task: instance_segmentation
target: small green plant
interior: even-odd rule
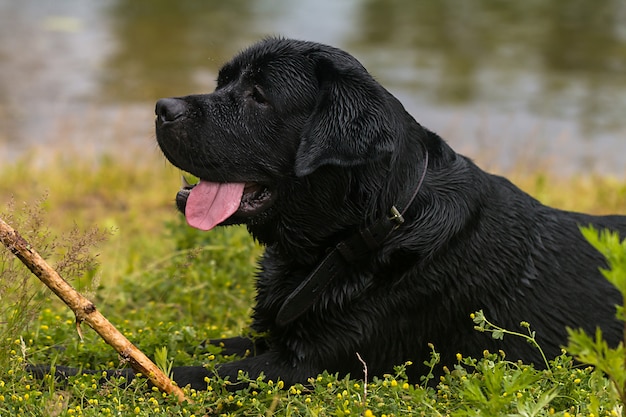
[[[173,375],[172,372],[173,365],[173,361],[168,358],[168,350],[166,346],[155,349],[154,357],[154,361],[157,366],[167,377],[171,379]]]
[[[595,335],[591,336],[579,329],[568,329],[569,337],[568,351],[575,356],[577,360],[594,366],[606,375],[612,383],[623,405],[626,404],[626,351],[623,341],[617,347],[610,347],[602,336],[601,330],[597,329]],[[626,317],[624,313],[624,301],[626,301],[626,240],[620,240],[618,233],[607,230],[598,231],[592,227],[581,228],[584,236],[594,248],[604,255],[607,260],[608,268],[602,268],[601,272],[607,280],[613,284],[620,292],[623,300],[621,306],[616,306],[616,317],[625,323],[624,334],[626,340]],[[626,407],[622,407],[622,415],[626,417]]]
[[[520,322],[520,327],[527,329],[527,334],[513,331],[505,329],[489,321],[485,316],[482,310],[481,310],[469,315],[476,325],[474,328],[478,331],[491,333],[493,339],[501,340],[505,334],[517,337],[521,337],[534,346],[540,353],[544,362],[546,369],[550,368],[549,362],[540,346],[536,340],[536,333],[532,331],[529,323],[524,321]]]

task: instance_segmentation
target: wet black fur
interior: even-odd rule
[[[363,377],[357,353],[366,361],[371,376],[391,371],[393,367],[410,359],[409,377],[416,382],[424,371],[423,361],[429,359],[429,342],[441,353],[442,364],[454,364],[456,352],[479,357],[485,349],[506,351],[507,358],[542,364],[538,350],[520,338],[506,337],[501,342],[474,330],[469,314],[482,308],[491,320],[509,329],[518,330],[520,321],[530,322],[547,357],[555,357],[566,342],[566,326],[593,331],[600,326],[611,345],[620,341],[622,327],[615,317],[615,306],[620,300],[618,293],[597,271],[606,262],[582,237],[578,226],[589,225],[616,230],[626,237],[626,216],[592,216],[546,207],[503,178],[484,172],[469,159],[454,152],[439,136],[420,125],[407,113],[399,101],[372,78],[356,59],[341,50],[315,43],[270,37],[243,51],[221,69],[215,93],[160,102],[157,108],[157,139],[165,155],[175,166],[211,181],[255,181],[268,187],[276,197],[272,208],[253,218],[234,216],[225,223],[246,223],[251,234],[266,246],[257,279],[257,294],[251,328],[268,336],[256,346],[256,355],[219,366],[218,373],[235,381],[238,370],[291,384],[303,381],[324,371]],[[332,282],[309,312],[283,328],[275,325],[275,317],[284,300],[338,242],[387,213],[391,206],[408,200],[422,175],[426,151],[430,160],[422,187],[404,217],[406,221],[368,261],[351,268],[347,275]],[[178,384],[202,388],[209,373],[203,367],[184,367],[173,370]],[[242,354],[254,346],[246,337],[224,340],[226,353]]]

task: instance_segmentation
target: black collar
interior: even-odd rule
[[[372,225],[363,229],[339,243],[335,247],[294,291],[289,295],[281,307],[276,318],[276,325],[284,326],[294,321],[308,310],[318,300],[324,289],[336,276],[344,274],[349,265],[356,265],[382,246],[391,234],[404,223],[404,215],[416,197],[423,183],[428,167],[428,153],[426,150],[425,155],[423,172],[413,194],[405,204],[401,213],[394,204],[391,208],[388,216],[384,216]]]

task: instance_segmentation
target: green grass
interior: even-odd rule
[[[119,159],[108,156],[82,157],[77,154],[53,155],[43,164],[29,158],[2,164],[0,171],[0,216],[11,223],[82,292],[86,294],[109,320],[150,357],[159,356],[161,365],[215,364],[226,360],[214,348],[202,349],[198,343],[207,338],[238,335],[247,328],[253,297],[253,275],[260,250],[243,228],[233,227],[202,233],[187,227],[172,205],[179,182],[178,171],[170,167],[156,151]],[[485,352],[483,358],[458,357],[458,364],[434,384],[408,384],[403,370],[410,364],[399,364],[395,373],[365,382],[323,374],[311,381],[311,386],[284,387],[280,381],[254,380],[248,389],[232,394],[224,389],[226,381],[211,379],[210,389],[202,392],[186,391],[193,403],[178,404],[175,399],[148,388],[141,379],[124,388],[99,382],[92,376],[73,377],[68,384],[34,380],[23,368],[24,363],[52,363],[99,370],[122,366],[117,354],[92,331],[84,327],[84,342],[78,341],[73,314],[20,265],[7,250],[0,249],[0,370],[0,416],[147,415],[151,416],[230,415],[380,416],[427,415],[618,415],[622,409],[609,380],[593,368],[574,365],[568,353],[550,360],[549,370],[536,370],[532,366],[508,361],[503,352]],[[510,172],[512,180],[544,202],[561,208],[598,213],[626,212],[626,182],[604,177],[560,178],[547,172],[524,175]],[[506,332],[503,337],[524,337]],[[510,332],[525,333],[523,326]],[[433,350],[433,365],[438,357]]]

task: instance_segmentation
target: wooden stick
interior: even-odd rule
[[[164,392],[175,394],[181,402],[185,400],[185,396],[180,388],[174,385],[166,375],[144,354],[138,349],[105,318],[96,308],[94,304],[79,293],[54,270],[29,244],[22,236],[0,218],[0,241],[18,258],[73,311],[76,317],[77,325],[85,321],[93,329],[126,360],[130,363],[135,372],[140,373],[145,376],[157,387]]]

